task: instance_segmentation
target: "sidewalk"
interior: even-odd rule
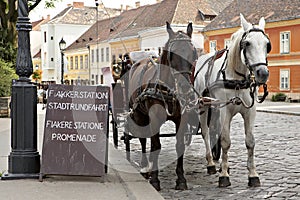
[[[256,104],[257,106],[257,111],[260,112],[264,112],[280,114],[295,115],[300,116],[300,103],[279,102],[274,102],[267,100],[260,104]]]
[[[112,144],[109,143],[108,162],[109,163],[108,172],[105,176],[101,177],[71,176],[47,176],[41,183],[38,179],[8,180],[0,180],[0,189],[1,199],[14,200],[37,200],[41,199],[45,200],[68,199],[77,200],[84,199],[88,200],[99,199],[107,199],[112,200],[116,199],[120,200],[127,199],[147,199],[151,200],[164,199],[139,173],[126,159],[123,151],[115,149]],[[7,172],[8,164],[8,156],[10,152],[10,118],[0,118],[0,172]],[[42,110],[41,103],[38,106],[38,150],[41,156],[44,118],[45,114],[45,110]]]

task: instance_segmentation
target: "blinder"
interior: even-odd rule
[[[271,45],[270,39],[269,42],[267,43],[267,53],[270,53],[270,51],[272,50],[272,46]],[[269,38],[268,38],[269,39]]]

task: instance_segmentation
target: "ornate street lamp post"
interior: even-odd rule
[[[66,42],[62,39],[64,38],[62,38],[59,43],[59,47],[61,52],[61,84],[64,84],[64,50],[66,47]]]
[[[31,83],[30,78],[29,78],[33,71],[33,67],[30,50],[30,41],[29,32],[31,31],[32,27],[28,17],[28,0],[18,0],[18,18],[16,26],[18,33],[18,46],[16,66],[16,72],[19,77],[19,79],[14,82],[12,86],[11,115],[11,151],[8,160],[8,174],[4,174],[1,178],[2,180],[9,179],[34,178],[38,178],[40,170],[40,156],[37,150],[37,87]]]

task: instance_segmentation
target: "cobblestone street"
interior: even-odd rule
[[[248,188],[248,171],[246,166],[247,156],[247,152],[244,141],[244,128],[241,116],[237,115],[233,120],[231,126],[231,138],[232,142],[229,154],[230,177],[231,185],[227,188],[218,188],[218,174],[212,175],[208,175],[206,170],[205,149],[203,141],[200,135],[193,137],[191,146],[187,147],[184,161],[185,175],[188,185],[188,190],[184,191],[175,191],[175,181],[177,177],[175,171],[176,164],[175,137],[165,138],[161,138],[162,150],[159,158],[160,168],[159,176],[162,190],[160,192],[165,199],[267,199],[300,199],[300,166],[299,157],[300,148],[299,143],[300,133],[298,128],[300,128],[300,117],[296,116],[279,114],[258,112],[256,118],[254,131],[256,140],[255,155],[255,160],[258,174],[259,173],[262,186],[257,188]],[[139,163],[141,151],[138,139],[133,139],[131,142],[131,157],[132,161],[136,166]],[[161,129],[161,133],[167,133],[168,129],[174,132],[174,127],[172,123],[168,122]],[[125,149],[123,142],[119,142],[119,149]],[[215,164],[219,168],[219,162]]]

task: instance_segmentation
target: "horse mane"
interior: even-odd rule
[[[241,61],[240,54],[240,42],[242,38],[243,33],[243,29],[239,29],[238,31],[232,34],[230,43],[229,47],[228,58],[227,56],[228,61],[227,62],[227,66],[235,68],[236,67],[240,66]],[[237,59],[238,58],[240,59]]]

